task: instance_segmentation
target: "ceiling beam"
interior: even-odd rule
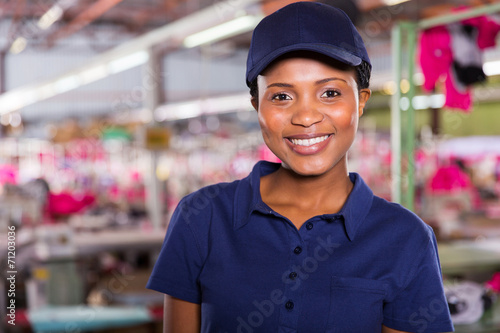
[[[82,29],[100,17],[106,12],[124,0],[99,0],[82,12],[73,20],[67,25],[48,36],[47,41],[49,45],[53,45],[57,39],[64,38]]]

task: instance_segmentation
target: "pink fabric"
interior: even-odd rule
[[[440,26],[423,31],[420,36],[419,61],[425,80],[423,88],[428,91],[433,91],[440,76],[447,74],[452,63],[453,57],[450,45],[451,40],[450,35],[446,27],[442,26]]]
[[[478,36],[477,41],[478,47],[482,50],[492,47],[496,46],[496,39],[497,35],[500,31],[500,25],[495,21],[487,16],[482,16],[478,17],[472,18],[461,21],[462,23],[476,27],[478,30]]]
[[[49,193],[48,200],[47,209],[49,214],[53,217],[63,216],[68,215],[79,212],[85,208],[89,206],[95,202],[95,197],[92,195],[84,195],[81,199],[75,197],[69,193],[63,192],[64,193],[57,194]]]
[[[448,29],[444,26],[439,26],[423,31],[420,37],[419,60],[420,66],[425,79],[423,87],[425,91],[433,91],[436,87],[436,83],[441,76],[445,76],[445,102],[444,106],[455,109],[460,109],[469,112],[472,106],[472,96],[469,88],[465,88],[461,92],[457,81],[456,83],[451,72],[452,70],[453,56],[451,46],[451,37]]]
[[[433,192],[453,192],[457,191],[466,190],[472,188],[472,183],[468,175],[455,165],[447,166],[440,167],[430,181],[430,190]]]
[[[472,106],[472,96],[470,87],[461,87],[459,83],[455,80],[451,72],[453,60],[453,52],[451,46],[451,36],[446,26],[439,26],[423,31],[420,36],[419,61],[425,80],[423,87],[425,91],[433,91],[436,87],[436,83],[441,76],[446,76],[445,83],[445,106],[450,108],[463,110],[469,112]],[[481,50],[492,47],[496,45],[496,38],[500,30],[500,24],[486,16],[481,16],[462,21],[462,23],[476,27],[478,31],[477,45]],[[454,11],[468,10],[467,7],[461,6]]]
[[[490,281],[486,282],[486,286],[492,290],[497,293],[500,293],[500,272],[496,272]]]
[[[450,68],[445,81],[445,92],[446,90],[445,98],[445,102],[444,106],[455,109],[460,109],[466,112],[470,112],[472,108],[472,95],[470,87],[463,87],[463,91],[459,91],[459,86],[461,85],[454,80],[451,67]]]
[[[483,23],[479,31],[478,40],[478,46],[482,49],[490,48],[496,46],[496,40],[497,36],[500,31],[500,24],[491,19],[486,19]]]
[[[12,165],[0,165],[0,185],[7,184],[13,184],[13,185],[17,184],[18,171],[17,168]]]

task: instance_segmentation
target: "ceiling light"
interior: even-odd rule
[[[184,47],[191,48],[204,44],[235,36],[253,29],[261,19],[261,17],[246,15],[207,29],[189,36],[184,39]]]
[[[252,109],[248,95],[248,93],[240,93],[234,95],[215,97],[177,103],[165,104],[156,109],[154,116],[157,122],[192,118],[202,115],[219,114],[240,111],[244,111]]]
[[[82,85],[88,84],[99,80],[106,77],[108,75],[108,71],[106,66],[104,65],[97,65],[81,72],[79,74]]]
[[[139,51],[112,61],[108,64],[109,73],[114,74],[145,64],[149,59],[149,55],[147,51]]]
[[[181,119],[187,119],[196,117],[201,114],[201,107],[199,101],[192,101],[188,102],[184,102],[167,105],[158,108],[155,112],[155,119],[158,121],[174,120]]]
[[[53,83],[53,87],[55,92],[59,94],[78,88],[80,86],[80,82],[79,77],[75,75],[71,75],[71,76],[64,77],[60,79]]]
[[[46,13],[41,16],[37,24],[40,29],[46,30],[62,17],[63,13],[63,8],[57,4],[53,6],[46,12]]]
[[[403,3],[408,1],[410,0],[383,0],[384,2],[387,6],[391,6]]]
[[[19,90],[7,95],[1,100],[0,107],[0,114],[4,114],[10,111],[15,111],[20,109],[25,106],[25,102],[30,103],[37,100],[36,92],[32,90],[25,89]]]
[[[483,64],[483,70],[485,74],[489,76],[500,75],[500,60],[496,61],[493,61],[487,62]]]
[[[26,48],[27,44],[27,40],[23,37],[18,37],[12,44],[9,50],[10,53],[14,54],[18,54],[24,50]]]
[[[430,108],[437,109],[439,109],[443,107],[445,103],[445,98],[444,94],[435,94],[431,95],[422,95],[413,97],[412,102],[412,104],[415,110],[422,110]]]
[[[46,30],[56,22],[62,18],[64,10],[68,8],[74,4],[75,0],[61,0],[54,5],[46,12],[41,16],[37,24],[40,29]]]

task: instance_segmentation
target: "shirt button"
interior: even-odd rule
[[[306,225],[306,229],[309,230],[313,229],[313,223],[312,222],[308,222]]]
[[[294,308],[294,303],[292,301],[288,301],[287,303],[286,301],[285,308],[290,311],[291,310]]]
[[[300,254],[302,252],[302,248],[299,246],[298,246],[294,249],[294,253],[296,254]]]
[[[291,272],[289,275],[289,278],[293,280],[294,279],[299,275],[295,272]]]

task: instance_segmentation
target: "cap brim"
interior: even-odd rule
[[[352,66],[359,66],[362,62],[362,58],[346,51],[333,45],[312,43],[301,43],[280,48],[269,54],[256,64],[248,73],[246,80],[248,85],[257,78],[258,75],[277,58],[287,53],[294,51],[310,51],[319,53],[325,55],[334,59]]]

